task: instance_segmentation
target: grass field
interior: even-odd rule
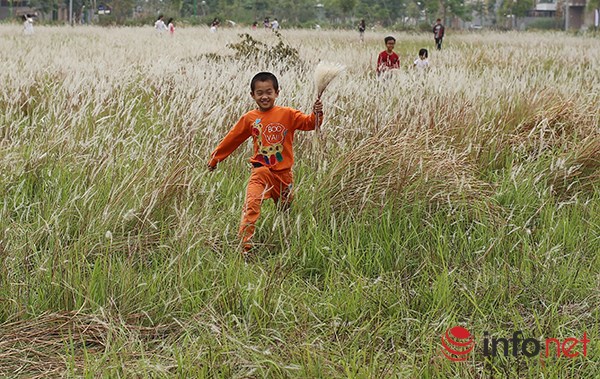
[[[257,31],[252,38],[267,44],[230,48],[244,30],[178,29],[174,38],[157,36],[151,28],[37,27],[34,36],[23,36],[19,26],[1,25],[0,34],[1,61],[0,116],[0,377],[215,378],[595,378],[600,376],[600,90],[600,39],[559,34],[447,34],[443,52],[434,51],[431,35],[396,34],[403,68],[385,82],[374,79],[374,64],[386,33],[368,33],[362,45],[355,31],[282,31],[282,45],[272,33]],[[257,228],[258,260],[246,265],[240,256],[236,235],[249,167],[250,144],[242,147],[210,174],[206,169],[209,154],[237,119],[255,105],[249,95],[249,81],[257,71],[270,70],[280,78],[281,92],[278,103],[308,112],[314,100],[313,69],[320,59],[346,64],[346,72],[332,83],[324,95],[325,119],[320,140],[311,133],[296,134],[295,203],[289,214],[266,202]],[[590,338],[585,358],[580,343],[577,357],[485,357],[482,345],[484,331],[497,338],[510,338],[514,331],[523,331],[523,338]],[[440,340],[446,330],[459,324],[475,335],[476,345],[466,362],[452,362],[443,356]],[[429,47],[431,70],[423,74],[410,68],[420,47]]]

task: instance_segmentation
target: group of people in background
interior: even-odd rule
[[[394,37],[388,36],[384,38],[384,40],[386,46],[386,50],[382,51],[379,55],[377,60],[376,71],[378,77],[382,77],[383,75],[391,70],[400,68],[400,58],[394,51],[396,41]],[[426,69],[429,67],[428,54],[428,50],[424,48],[420,48],[418,55],[418,57],[413,63],[413,67],[420,69]]]
[[[400,68],[400,61],[399,57],[394,51],[396,40],[393,36],[388,36],[383,39],[387,48],[378,55],[376,71],[378,77],[391,70]],[[173,18],[169,18],[166,24],[163,19],[164,15],[159,15],[154,25],[155,29],[161,34],[166,31],[173,35],[175,30]],[[435,45],[437,50],[441,50],[445,29],[438,17],[432,31],[434,35]],[[418,52],[418,57],[413,63],[413,67],[420,69],[425,69],[429,67],[428,54],[428,49],[422,48]],[[268,16],[264,18],[263,27],[275,31],[279,30],[279,23],[276,17],[272,22]],[[24,26],[25,34],[33,34],[33,21],[31,18],[24,16]],[[366,24],[364,19],[360,21],[358,28],[361,42],[364,42],[364,34],[366,30]],[[211,32],[216,32],[220,24],[219,18],[215,18],[210,25]],[[252,25],[253,30],[257,29],[259,23],[255,21]]]
[[[441,19],[438,18],[435,23],[432,30],[434,37],[436,48],[437,50],[441,50],[443,38],[445,33],[445,28],[441,22]],[[366,24],[364,19],[362,19],[358,26],[360,41],[364,43],[364,34],[366,30]]]
[[[377,70],[378,76],[383,69],[396,68],[396,64],[400,64],[395,60],[397,57],[393,51],[395,39],[390,36],[385,38],[385,41],[387,49],[380,54],[377,65]],[[173,22],[173,18],[169,18],[166,24],[163,19],[164,15],[159,15],[154,25],[155,29],[160,33],[167,31],[172,35],[175,33],[175,27]],[[433,27],[433,31],[436,49],[441,50],[445,29],[440,20],[439,17]],[[263,28],[278,31],[280,26],[276,17],[272,22],[269,17],[265,17],[263,21]],[[33,21],[30,17],[24,16],[24,34],[33,34]],[[366,22],[362,18],[358,26],[360,41],[364,43],[364,36],[366,29]],[[214,18],[210,27],[211,32],[216,32],[220,24],[219,18]],[[255,30],[258,28],[258,21],[252,23],[252,29]],[[423,67],[424,63],[415,62],[414,66],[419,67]],[[422,56],[421,51],[425,50],[425,62],[427,57],[427,50],[422,48],[418,57]]]
[[[280,26],[278,21],[276,17],[272,22],[269,17],[265,17],[263,21],[263,25],[264,29],[270,29],[274,31],[275,31],[279,30]],[[258,28],[258,22],[254,21],[252,25],[252,30],[257,30]]]
[[[173,18],[169,18],[166,24],[165,23],[163,19],[164,17],[163,15],[159,15],[154,25],[155,30],[160,34],[168,30],[169,34],[173,35],[175,31],[175,27],[173,22]]]
[[[377,60],[376,71],[378,77],[382,77],[383,74],[391,70],[400,68],[400,60],[398,55],[394,51],[396,41],[394,37],[388,35],[384,40],[386,46],[386,50],[382,51],[379,55]],[[445,29],[441,23],[441,19],[437,19],[432,31],[433,31],[435,44],[437,50],[441,50]],[[426,69],[429,67],[428,54],[428,50],[424,48],[421,48],[418,53],[418,58],[414,61],[412,66],[418,69]],[[364,41],[365,23],[362,19],[358,28],[361,42]]]

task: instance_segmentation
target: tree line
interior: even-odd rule
[[[208,23],[216,17],[222,20],[230,20],[242,24],[250,24],[256,21],[260,23],[265,17],[276,18],[283,21],[283,26],[306,27],[317,24],[345,26],[354,25],[359,19],[365,19],[368,25],[380,25],[386,27],[407,27],[422,24],[429,25],[438,17],[445,21],[456,19],[470,21],[473,17],[491,19],[510,13],[520,17],[534,6],[534,0],[505,1],[487,0],[72,0],[74,17],[80,19],[91,13],[96,14],[99,7],[110,7],[111,14],[99,16],[96,20],[114,23],[125,23],[146,22],[160,13],[169,15],[190,23]],[[56,14],[58,7],[69,5],[69,0],[25,0],[26,5],[34,7],[47,14]]]

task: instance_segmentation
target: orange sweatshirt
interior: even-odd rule
[[[258,109],[245,113],[220,143],[211,155],[209,166],[214,167],[229,156],[237,147],[252,136],[253,140],[253,154],[250,159],[250,163],[258,163],[269,168],[274,171],[283,171],[291,169],[294,161],[293,146],[292,148],[295,130],[309,131],[315,129],[316,117],[314,113],[307,115],[295,109],[284,107],[276,106],[265,112]],[[322,122],[322,115],[318,120]]]

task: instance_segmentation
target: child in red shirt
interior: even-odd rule
[[[396,69],[400,67],[400,61],[398,56],[393,50],[395,46],[396,41],[394,37],[390,36],[384,38],[387,50],[382,51],[379,55],[376,68],[377,76],[379,76],[386,71],[392,69]]]
[[[253,154],[249,161],[253,167],[246,193],[239,233],[243,246],[243,253],[246,258],[252,247],[251,239],[261,210],[262,200],[272,198],[277,204],[280,200],[283,206],[288,207],[292,199],[292,174],[291,170],[294,160],[292,144],[296,130],[307,131],[314,130],[317,124],[322,122],[322,104],[318,99],[314,104],[312,112],[309,116],[291,108],[275,106],[275,101],[279,93],[278,79],[270,72],[260,72],[251,81],[251,95],[259,108],[243,115],[212,153],[208,166],[210,171],[214,170],[219,162],[223,161],[240,145],[251,136],[253,140]]]

